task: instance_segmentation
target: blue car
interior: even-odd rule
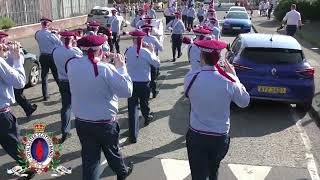
[[[262,34],[248,34],[242,34],[238,35],[232,44],[227,47],[226,60],[233,64],[239,78],[246,88],[252,99],[259,99],[277,101],[296,104],[296,107],[306,111],[311,107],[315,89],[314,76],[314,69],[306,60],[300,45],[294,37],[282,35]]]
[[[246,11],[229,11],[224,19],[225,19],[223,23],[222,29],[222,33],[226,34],[227,33],[235,33],[233,32],[240,33],[247,33],[251,31],[252,23],[251,24],[251,19]]]

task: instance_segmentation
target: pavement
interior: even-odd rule
[[[231,142],[229,151],[222,163],[219,172],[219,180],[319,180],[319,176],[317,166],[320,162],[320,146],[320,132],[314,121],[308,114],[297,111],[292,105],[265,101],[252,101],[249,107],[242,109],[235,107],[231,107],[231,128],[230,132]],[[141,127],[137,144],[129,144],[127,140],[128,133],[127,106],[126,99],[120,99],[119,112],[119,121],[121,125],[120,142],[122,151],[127,160],[132,160],[135,164],[135,168],[128,180],[191,180],[185,141],[185,136],[188,126],[189,103],[183,94],[183,78],[190,68],[187,58],[187,48],[183,44],[183,56],[174,63],[170,62],[171,58],[171,48],[170,37],[166,36],[164,42],[165,51],[160,53],[161,64],[160,91],[158,97],[150,100],[150,107],[155,114],[155,118],[148,127]],[[61,101],[57,86],[50,75],[49,90],[51,96],[48,102],[41,101],[41,84],[25,90],[25,96],[38,105],[38,109],[30,120],[26,119],[21,107],[17,106],[12,107],[23,134],[27,132],[32,132],[33,123],[40,122],[47,124],[47,131],[60,135],[60,115]],[[72,168],[72,174],[59,177],[51,177],[49,173],[45,175],[38,175],[33,179],[57,179],[76,180],[81,179],[82,168],[81,163],[81,149],[79,140],[77,136],[73,121],[71,133],[74,135],[63,144],[61,161],[62,165]],[[6,174],[6,170],[16,165],[12,159],[0,147],[0,180],[17,179]],[[111,180],[116,178],[102,154],[101,163],[101,179]],[[38,47],[33,39],[20,39],[25,48],[34,53],[38,53]],[[132,41],[123,39],[120,44],[122,53]],[[232,43],[236,36],[223,36],[222,40]],[[307,58],[313,59],[314,52],[305,47]],[[217,13],[219,20],[223,17],[225,12],[221,11]],[[311,63],[317,65],[316,59],[320,59],[318,54]],[[319,75],[316,82],[319,87]]]

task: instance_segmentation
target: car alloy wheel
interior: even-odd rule
[[[30,86],[34,86],[39,82],[40,74],[40,70],[38,65],[34,63],[32,66],[32,67],[30,71],[29,82]]]

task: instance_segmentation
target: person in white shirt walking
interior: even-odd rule
[[[283,24],[286,24],[286,34],[290,36],[294,36],[298,27],[299,27],[300,30],[302,26],[301,17],[300,13],[297,11],[296,10],[296,4],[292,4],[291,7],[291,11],[287,12],[284,18],[283,19]]]
[[[199,10],[198,8],[197,16],[200,24],[202,24],[203,20],[204,22],[204,17],[206,13],[206,11],[203,4],[201,4]]]
[[[192,6],[194,5],[191,5],[188,10],[187,15],[187,29],[191,30],[193,27],[194,18],[196,17],[196,11],[194,7]]]

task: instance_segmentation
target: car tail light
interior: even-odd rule
[[[88,17],[93,17],[93,14],[88,14]]]
[[[252,68],[248,67],[235,63],[233,63],[233,65],[236,71],[241,71],[239,72],[244,71],[252,70]]]
[[[306,68],[301,70],[297,70],[296,73],[304,77],[314,77],[315,69],[312,67],[308,68]]]

